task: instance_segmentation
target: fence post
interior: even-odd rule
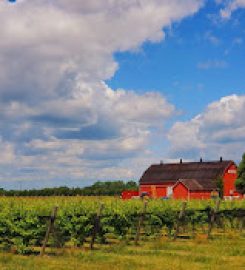
[[[144,219],[146,212],[147,205],[147,201],[144,201],[143,211],[142,212],[139,217],[137,228],[135,239],[135,245],[138,245],[138,243],[140,239],[141,228],[144,221]]]
[[[186,210],[187,203],[185,200],[182,204],[182,207],[177,220],[176,225],[174,236],[174,240],[176,240],[179,233],[179,229],[181,221],[183,218],[185,214],[185,208]]]
[[[194,221],[193,220],[191,226],[192,226],[191,230],[192,228],[192,238],[195,238],[196,234],[196,229]]]
[[[239,232],[242,233],[245,226],[245,217],[242,217],[240,221]]]
[[[208,228],[207,238],[210,238],[211,236],[212,229],[216,218],[217,213],[219,210],[221,200],[219,199],[217,199],[216,203],[215,208],[211,210],[211,214]]]
[[[59,207],[55,206],[52,211],[49,221],[48,227],[47,228],[45,237],[43,243],[40,253],[40,256],[43,256],[45,252],[46,246],[49,239],[50,234],[54,227],[55,220],[57,215],[58,208]]]
[[[94,224],[93,233],[92,231],[92,236],[90,244],[90,249],[93,250],[96,237],[97,234],[100,228],[100,220],[104,206],[105,205],[101,203],[98,211],[95,217]]]

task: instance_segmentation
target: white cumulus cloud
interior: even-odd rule
[[[236,159],[239,155],[240,157],[245,150],[245,117],[244,119],[245,111],[245,96],[231,95],[222,98],[218,101],[211,103],[204,112],[187,122],[176,122],[168,134],[168,138],[171,144],[171,152],[173,156],[196,157],[196,158],[201,156],[211,158],[218,158],[221,154],[225,157]]]
[[[111,89],[104,81],[113,77],[119,67],[114,58],[114,52],[135,51],[145,42],[158,42],[164,39],[164,28],[198,11],[203,4],[203,0],[124,0],[120,1],[112,0],[99,1],[95,0],[74,0],[70,1],[60,0],[55,1],[41,0],[32,1],[20,0],[15,4],[10,4],[6,1],[0,1],[0,105],[1,149],[8,149],[9,156],[0,163],[2,167],[1,179],[35,179],[39,178],[52,179],[90,178],[114,177],[123,178],[136,173],[130,172],[127,162],[141,154],[149,154],[148,148],[149,136],[153,128],[159,128],[176,110],[160,93],[151,92],[140,95],[133,91]],[[118,175],[112,175],[114,171]]]

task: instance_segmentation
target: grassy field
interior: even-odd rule
[[[4,253],[0,253],[0,270],[53,270],[59,269],[61,270],[96,269],[100,270],[115,269],[121,270],[132,269],[144,269],[155,270],[166,269],[170,270],[189,269],[193,270],[198,269],[222,270],[227,269],[245,269],[245,239],[232,234],[220,239],[208,240],[204,239],[186,240],[178,240],[175,242],[163,239],[152,242],[145,243],[138,247],[125,245],[122,243],[118,245],[106,246],[94,251],[73,249],[65,250],[61,250],[54,256],[46,256],[42,257],[36,256],[23,256]]]

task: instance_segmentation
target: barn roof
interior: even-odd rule
[[[166,164],[163,163],[159,164],[151,165],[144,173],[140,179],[140,184],[164,183],[167,182],[176,182],[180,179],[188,179],[203,180],[207,179],[212,180],[217,179],[217,177],[222,176],[225,170],[231,165],[235,163],[231,160],[225,160],[223,161],[199,162],[189,162]]]
[[[180,182],[190,191],[210,191],[215,190],[217,189],[217,185],[215,181],[214,180],[204,179],[180,179],[176,184],[176,185]]]

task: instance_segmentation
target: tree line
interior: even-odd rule
[[[127,190],[138,190],[138,185],[136,182],[132,181],[125,182],[121,181],[112,181],[101,182],[99,181],[90,186],[85,187],[81,188],[80,187],[70,188],[66,186],[47,188],[40,189],[10,190],[6,190],[0,187],[0,195],[3,196],[78,196],[76,195],[85,196],[115,196],[120,195],[122,191]]]

